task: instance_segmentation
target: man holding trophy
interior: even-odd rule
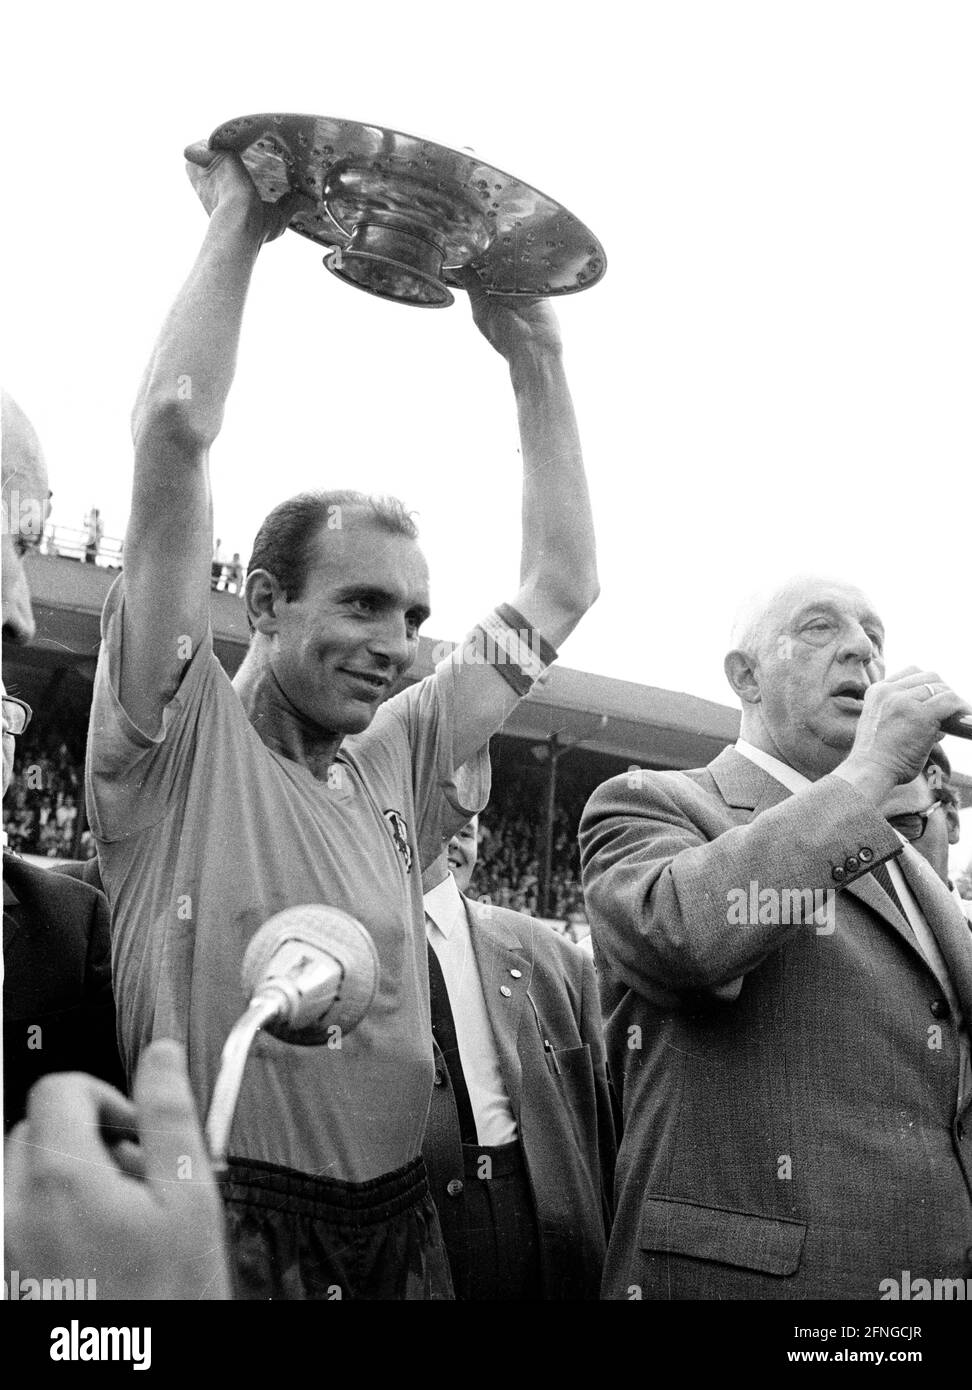
[[[261,1033],[250,1058],[234,1125],[224,1189],[237,1297],[449,1298],[448,1269],[420,1155],[434,1072],[421,871],[489,797],[488,743],[597,596],[594,540],[586,482],[554,314],[543,300],[488,296],[470,271],[465,279],[477,328],[510,365],[524,459],[520,585],[428,679],[384,700],[417,656],[419,628],[429,613],[428,573],[412,521],[399,502],[346,492],[300,494],[274,509],[259,528],[244,590],[252,641],[232,684],[213,653],[209,611],[213,527],[208,461],[231,386],[246,293],[260,249],[306,207],[303,192],[264,203],[238,154],[197,145],[187,150],[189,176],[210,218],[201,251],[162,330],[134,411],[135,471],[124,567],[106,602],[89,740],[88,809],[113,914],[113,965],[121,1047],[129,1075],[153,1038],[173,1037],[186,1044],[196,1102],[204,1112],[212,1095],[222,1044],[244,1006],[239,967],[248,942],[264,921],[287,907],[321,902],[350,913],[368,929],[377,949],[382,977],[374,1004],[355,1032],[324,1047],[298,1047]]]

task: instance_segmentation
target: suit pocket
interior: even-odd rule
[[[678,1199],[648,1196],[643,1201],[639,1245],[646,1251],[686,1256],[778,1276],[792,1275],[798,1268],[806,1235],[806,1224],[794,1221],[706,1206]]]
[[[580,1074],[584,1076],[592,1075],[592,1067],[590,1051],[590,1045],[586,1043],[580,1046],[561,1049],[553,1049],[552,1056],[556,1070],[562,1075]]]

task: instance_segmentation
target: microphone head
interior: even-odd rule
[[[333,1040],[335,1027],[348,1034],[362,1019],[376,995],[380,974],[377,953],[369,933],[355,918],[336,908],[318,904],[289,907],[268,920],[252,937],[242,963],[242,983],[248,999],[270,987],[285,995],[290,1006],[288,1013],[265,1024],[267,1031],[284,1040],[305,1045],[320,1045]]]

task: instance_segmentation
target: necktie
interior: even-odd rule
[[[434,1037],[444,1057],[455,1097],[462,1143],[476,1145],[478,1138],[474,1115],[462,1068],[453,1014],[442,969],[431,943],[427,943],[432,1029]]]
[[[873,877],[891,900],[907,923],[909,920],[902,903],[895,889],[886,864],[883,860],[870,871]]]

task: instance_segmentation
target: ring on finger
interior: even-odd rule
[[[926,682],[925,687],[929,693],[929,698],[933,698],[936,692],[934,686],[930,683]]]

